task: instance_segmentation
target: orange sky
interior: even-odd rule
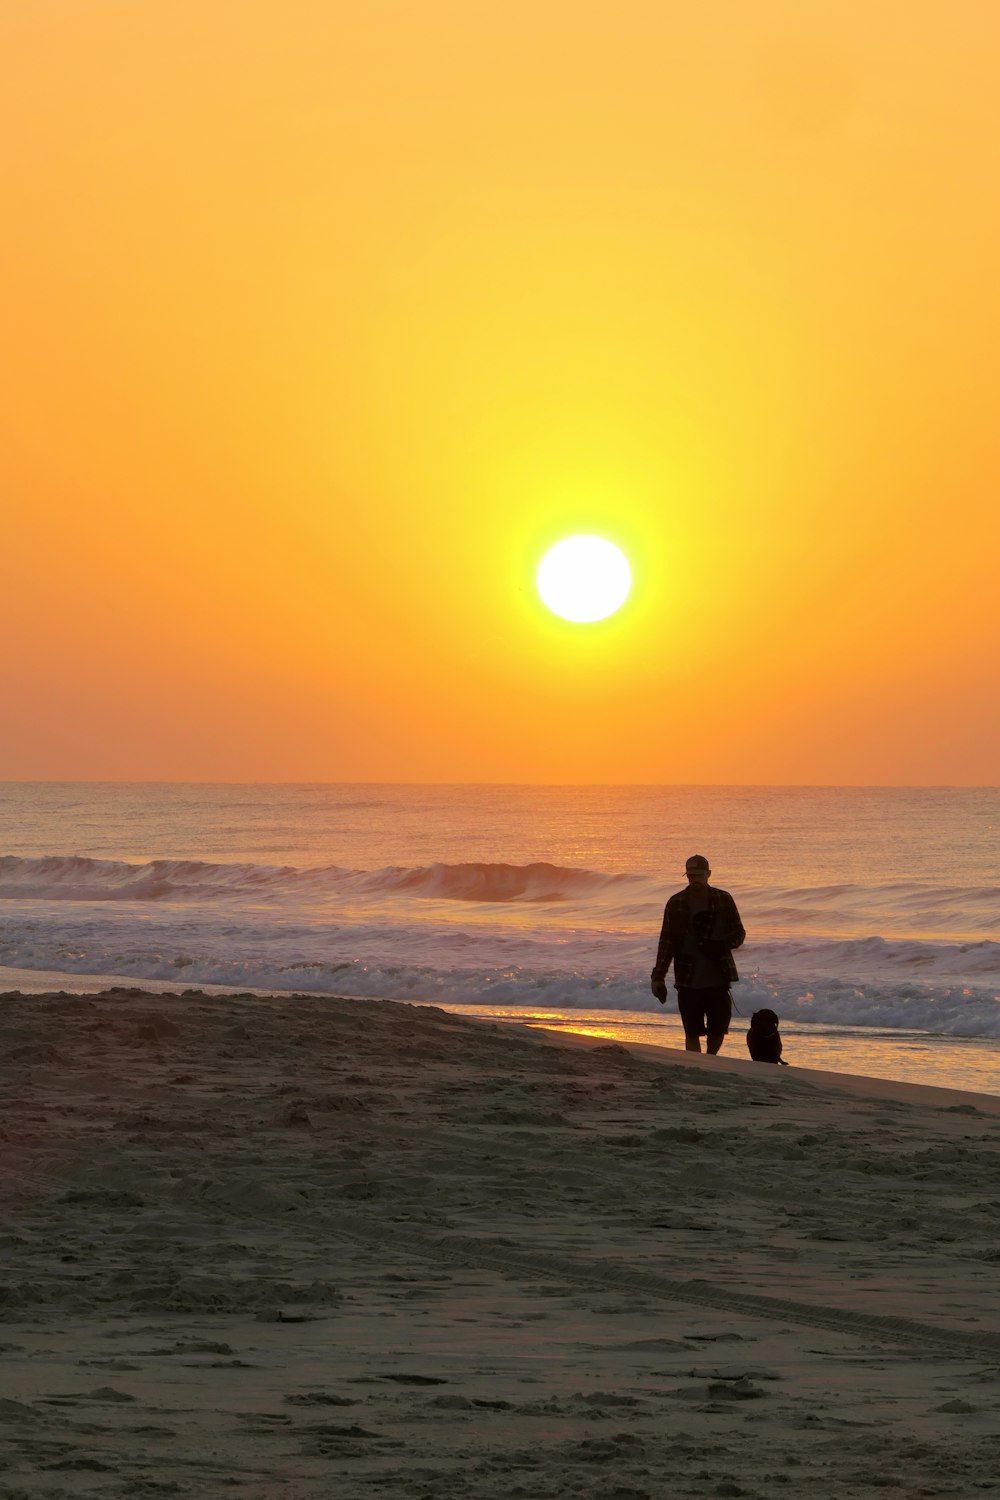
[[[0,776],[22,778],[957,783],[998,782],[997,572],[1000,99],[1000,6],[986,0],[297,0],[34,0],[0,9],[2,408],[4,644]],[[533,569],[548,542],[582,529],[617,540],[634,567],[633,598],[610,622],[574,627],[547,615],[533,594]]]

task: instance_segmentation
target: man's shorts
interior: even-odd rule
[[[715,1035],[728,1033],[732,1012],[732,999],[728,987],[713,988],[677,988],[678,1007],[686,1037],[698,1037],[706,1034]]]

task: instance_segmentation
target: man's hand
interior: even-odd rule
[[[667,989],[665,981],[653,979],[651,982],[651,991],[655,998],[662,1004],[666,1004],[667,994]]]

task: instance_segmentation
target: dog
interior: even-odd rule
[[[763,1009],[753,1013],[746,1037],[747,1044],[752,1060],[768,1063],[785,1065],[782,1056],[782,1041],[778,1031],[779,1017],[772,1009]]]

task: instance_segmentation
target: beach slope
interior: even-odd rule
[[[242,1494],[248,1497],[602,1497],[837,1495],[969,1495],[992,1488],[1000,1462],[1000,1193],[1000,1100],[554,1036],[393,1002],[111,991],[95,996],[0,996],[3,1155],[0,1304],[0,1497]]]

